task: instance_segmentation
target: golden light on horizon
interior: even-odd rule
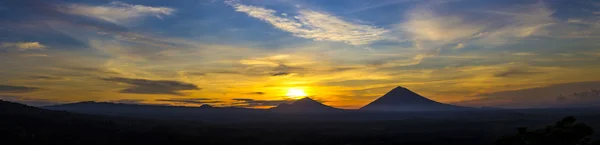
[[[302,89],[296,88],[289,88],[287,91],[286,96],[291,99],[300,99],[307,96],[306,92]]]

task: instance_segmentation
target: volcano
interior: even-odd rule
[[[276,112],[309,112],[313,113],[326,112],[330,112],[341,111],[341,109],[339,109],[325,105],[319,102],[308,97],[307,97],[300,99],[290,104],[280,104],[279,106],[269,109]]]
[[[363,107],[359,110],[370,111],[443,111],[460,110],[467,109],[467,107],[457,106],[442,103],[429,99],[418,94],[413,92],[406,88],[398,86],[394,89],[390,91],[383,96]]]

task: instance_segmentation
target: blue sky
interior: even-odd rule
[[[332,106],[344,108],[357,108],[375,99],[396,86],[403,86],[437,101],[470,106],[490,106],[516,108],[599,105],[599,94],[589,93],[585,97],[568,95],[600,89],[600,40],[600,1],[585,0],[380,0],[366,1],[330,0],[185,0],[171,1],[149,0],[96,1],[88,0],[25,0],[0,2],[0,67],[4,68],[0,73],[0,95],[3,99],[29,103],[34,105],[83,101],[105,101],[134,103],[196,106],[202,104],[265,108],[295,99],[289,95],[290,90],[302,90],[309,96]],[[531,89],[558,89],[551,94],[531,93]]]

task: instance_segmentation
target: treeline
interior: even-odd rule
[[[600,145],[600,140],[592,142],[592,138],[591,137],[594,133],[594,129],[586,124],[580,122],[576,122],[576,118],[572,116],[568,116],[557,122],[553,125],[549,125],[544,128],[530,130],[526,127],[519,127],[516,134],[504,136],[497,140],[496,144],[499,145]]]

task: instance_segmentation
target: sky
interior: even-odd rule
[[[85,101],[101,101],[121,103],[192,106],[203,105],[267,108],[307,96],[331,106],[350,109],[360,108],[398,86],[403,86],[426,97],[440,102],[475,107],[533,108],[600,105],[600,1],[590,0],[342,0],[181,0],[174,1],[154,0],[10,0],[0,2],[0,95],[0,99],[38,106]]]

